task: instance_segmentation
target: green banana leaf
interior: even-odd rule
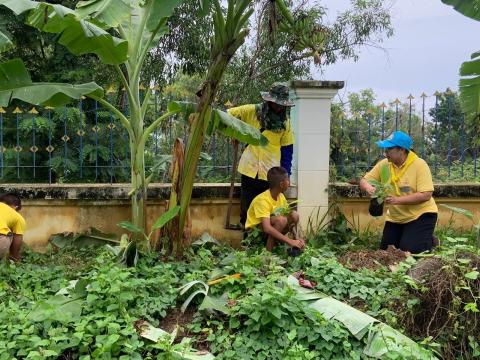
[[[455,213],[463,215],[473,221],[474,220],[474,216],[472,212],[468,210],[461,208],[456,207],[445,204],[441,204],[439,205],[454,212]]]
[[[471,55],[471,61],[467,61],[462,64],[460,70],[460,74],[462,77],[459,82],[460,94],[462,108],[467,115],[477,117],[480,113],[480,52],[477,51]],[[457,11],[466,16],[475,20],[480,21],[480,4],[478,0],[473,1],[459,0],[442,0],[443,3],[452,6]]]
[[[152,231],[162,228],[163,226],[171,220],[178,215],[180,208],[179,206],[176,206],[172,208],[163,213],[160,217],[156,219],[155,223],[152,226]]]
[[[14,59],[0,64],[0,106],[5,107],[14,99],[21,100],[31,104],[38,105],[52,106],[54,107],[63,105],[69,102],[73,99],[79,99],[83,96],[88,95],[103,96],[103,89],[93,82],[89,83],[76,85],[55,83],[33,83],[23,62],[19,59]]]
[[[348,329],[353,336],[360,340],[368,334],[367,344],[364,350],[365,355],[381,359],[388,353],[394,350],[398,350],[404,353],[406,350],[410,351],[412,358],[419,359],[432,360],[437,359],[431,352],[422,348],[415,342],[398,331],[370,316],[346,304],[326,295],[316,291],[303,288],[298,283],[298,279],[290,275],[286,280],[287,284],[297,292],[297,299],[301,301],[305,301],[309,302],[308,306],[322,314],[325,319],[330,320],[332,319],[340,322]]]
[[[89,0],[87,1],[79,1],[76,5],[76,12],[79,19],[94,19],[108,27],[115,27],[122,23],[129,15],[131,11],[130,1],[120,0]]]
[[[128,53],[128,41],[113,36],[103,29],[92,22],[85,20],[81,20],[75,11],[63,6],[28,0],[0,0],[0,4],[10,9],[17,15],[27,13],[27,24],[44,32],[59,34],[58,42],[63,45],[71,52],[76,55],[81,55],[91,53],[96,54],[103,63],[117,65],[126,61]]]
[[[268,139],[264,136],[263,136],[259,130],[223,111],[215,109],[212,109],[211,116],[206,128],[206,134],[210,136],[216,129],[224,135],[252,145],[259,145],[263,146],[268,144]],[[181,111],[184,115],[184,120],[188,121],[189,115],[197,110],[197,104],[190,102],[175,101],[169,103],[168,108],[169,111]]]
[[[478,0],[442,0],[443,3],[454,7],[455,10],[466,16],[476,20],[480,20],[480,5]]]
[[[173,346],[169,349],[171,353],[175,355],[175,358],[187,360],[212,360],[216,358],[211,353],[204,351],[197,351],[190,346],[191,340],[190,338],[183,338],[179,344],[172,345],[177,336],[176,329],[171,334],[162,329],[154,326],[146,321],[142,321],[140,325],[139,335],[144,338],[157,343],[160,341],[164,341],[169,343]]]
[[[148,6],[151,1],[151,8],[150,15],[147,20],[146,29],[150,32],[154,32],[166,19],[172,15],[175,8],[185,1],[183,0],[151,0],[146,2],[144,6]]]
[[[334,319],[341,322],[351,333],[354,336],[359,340],[363,338],[377,320],[370,316],[350,306],[331,297],[325,297],[310,304],[310,307],[320,312],[327,320]]]
[[[261,134],[259,130],[251,126],[229,114],[220,110],[214,109],[212,112],[213,119],[209,120],[213,123],[213,130],[217,130],[226,136],[231,137],[248,144],[264,146],[268,144],[268,139]]]
[[[388,165],[386,164],[384,164],[384,165],[380,167],[380,180],[382,184],[386,184],[390,179],[390,170]]]
[[[107,244],[113,245],[117,245],[120,243],[119,236],[115,234],[110,234],[104,233],[94,228],[90,228],[84,233],[64,233],[54,234],[49,237],[49,242],[58,248],[63,248],[71,246],[80,248],[86,246],[101,246]]]
[[[480,91],[480,53],[478,52],[472,54],[472,61],[467,61],[462,64],[460,68],[460,74],[462,77],[459,82],[460,93],[462,108],[467,114],[475,116],[480,114],[480,97],[479,99]]]
[[[3,29],[1,29],[0,32],[0,53],[3,52],[4,52],[14,47],[14,45],[8,36],[6,31]]]

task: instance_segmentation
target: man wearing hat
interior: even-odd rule
[[[238,170],[241,175],[241,207],[240,222],[244,226],[247,216],[247,212],[251,202],[255,197],[269,188],[267,173],[270,168],[280,166],[286,169],[290,176],[291,172],[294,138],[290,120],[287,115],[287,109],[294,105],[289,99],[289,89],[286,84],[275,82],[269,92],[262,92],[261,95],[264,101],[259,104],[250,104],[232,108],[228,110],[231,115],[260,130],[268,140],[268,144],[264,146],[258,146],[248,145],[244,150],[239,161]]]
[[[390,244],[402,250],[416,253],[431,250],[433,246],[433,233],[437,220],[438,208],[432,196],[434,188],[430,170],[426,162],[420,158],[411,150],[412,140],[407,134],[401,131],[397,131],[385,140],[375,142],[379,147],[384,149],[386,158],[377,163],[360,181],[360,188],[370,195],[374,194],[376,189],[368,181],[373,179],[380,182],[380,169],[388,165],[390,176],[391,192],[385,199],[385,203],[388,207],[381,245],[381,249],[386,249]]]

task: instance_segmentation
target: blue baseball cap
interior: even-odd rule
[[[413,142],[409,135],[401,131],[394,131],[389,137],[382,141],[377,141],[376,144],[381,148],[389,148],[398,146],[407,150],[410,150]]]

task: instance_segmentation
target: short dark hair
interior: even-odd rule
[[[288,178],[288,173],[286,169],[280,166],[275,166],[277,167],[273,167],[268,171],[267,175],[267,179],[269,184],[270,189],[277,187],[280,183],[280,182],[286,180],[284,179]]]
[[[0,195],[0,202],[4,203],[10,206],[16,206],[16,210],[21,210],[22,205],[21,204],[21,198],[17,195],[13,193],[6,193],[2,195]]]

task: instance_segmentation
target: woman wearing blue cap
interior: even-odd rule
[[[363,177],[360,182],[360,188],[372,196],[375,192],[376,188],[367,181],[372,180],[380,181],[380,174],[382,167],[388,166],[392,191],[385,199],[385,204],[388,206],[381,244],[381,249],[386,249],[390,244],[402,250],[416,253],[431,250],[433,246],[433,233],[437,220],[438,208],[432,196],[434,188],[430,170],[426,162],[411,151],[412,139],[405,133],[401,131],[396,131],[388,138],[382,141],[377,141],[376,144],[385,151],[386,158],[377,163],[374,168]]]

